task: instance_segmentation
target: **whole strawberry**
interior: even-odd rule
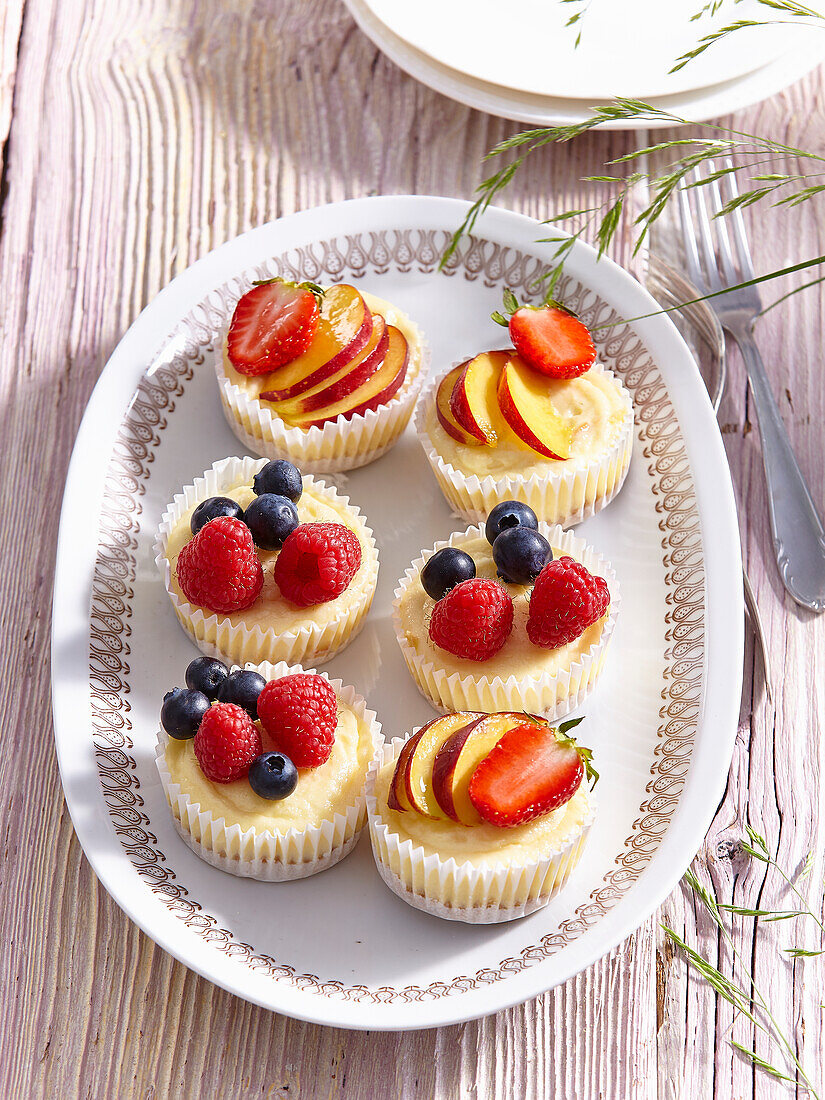
[[[273,577],[283,597],[296,606],[304,607],[330,601],[342,594],[352,581],[361,563],[361,549],[358,537],[348,528],[338,523],[308,523],[299,525],[286,539],[275,563]]]
[[[475,661],[484,661],[494,656],[504,645],[512,630],[514,612],[512,599],[500,583],[492,580],[475,578],[463,581],[450,590],[445,597],[434,605],[429,628],[429,637],[437,645],[458,657]]]
[[[259,731],[248,714],[240,707],[231,703],[215,703],[208,709],[201,722],[193,742],[193,748],[203,774],[214,783],[230,783],[245,776],[251,763],[263,751]]]
[[[329,682],[319,674],[299,673],[268,682],[258,699],[258,711],[261,722],[279,750],[287,755],[297,767],[315,768],[326,762],[332,750],[337,722],[337,698]]]
[[[595,363],[596,351],[589,330],[571,311],[559,303],[549,300],[539,306],[520,305],[510,288],[504,290],[504,307],[510,319],[498,312],[492,313],[492,319],[508,329],[510,337],[521,358],[537,371],[554,378],[571,379],[585,373]]]
[[[230,361],[238,372],[248,375],[265,374],[296,358],[308,349],[316,333],[319,317],[319,306],[324,290],[312,283],[297,284],[276,278],[259,282],[239,300],[231,321],[227,339],[227,353]]]
[[[535,582],[530,599],[527,632],[530,641],[537,645],[548,648],[557,648],[574,640],[606,613],[610,602],[610,595],[606,581],[600,577],[590,574],[584,565],[567,555],[548,563],[542,570]]]
[[[178,582],[188,601],[214,612],[227,613],[244,609],[252,605],[260,594],[264,580],[262,568],[248,527],[239,519],[225,516],[210,521],[183,547],[177,561],[176,571]]]

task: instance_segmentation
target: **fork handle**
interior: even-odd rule
[[[739,347],[745,363],[758,420],[764,469],[767,486],[768,504],[776,561],[783,584],[795,601],[815,612],[825,612],[825,529],[795,456],[773,395],[762,358],[751,332],[730,332]]]

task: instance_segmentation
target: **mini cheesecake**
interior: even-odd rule
[[[529,505],[543,522],[568,526],[581,521],[607,505],[621,488],[629,466],[632,449],[633,410],[629,394],[614,374],[597,364],[576,379],[550,379],[529,368],[511,349],[482,353],[436,378],[426,389],[415,413],[416,430],[437,481],[450,506],[468,522],[479,522],[501,501],[515,499]]]
[[[239,372],[231,362],[226,341],[216,367],[221,402],[229,426],[245,446],[257,454],[291,460],[306,472],[337,472],[365,465],[389,450],[408,423],[426,373],[427,351],[421,331],[403,312],[389,302],[347,284],[336,284],[324,292],[316,337],[305,352],[269,373],[251,375]]]
[[[296,505],[300,523],[334,523],[343,525],[355,533],[361,548],[361,564],[346,589],[336,599],[306,607],[297,607],[282,596],[272,576],[279,551],[256,550],[265,576],[262,591],[250,608],[221,614],[191,603],[181,589],[176,570],[179,554],[192,537],[190,522],[193,511],[203,501],[214,496],[225,496],[245,508],[255,497],[251,484],[255,475],[268,462],[264,459],[230,458],[221,461],[177,495],[165,512],[155,541],[156,561],[179,623],[203,653],[231,663],[286,660],[317,665],[330,660],[355,637],[363,625],[374,595],[378,572],[378,553],[373,535],[363,515],[333,488],[305,474],[302,493]]]
[[[553,650],[532,644],[526,630],[530,604],[531,585],[504,584],[513,602],[513,627],[505,643],[495,655],[484,662],[460,657],[433,643],[428,630],[435,603],[421,584],[421,572],[428,559],[444,546],[456,547],[469,555],[475,564],[476,577],[496,580],[497,568],[482,526],[471,527],[436,545],[411,564],[395,591],[393,619],[397,639],[408,668],[419,690],[436,708],[447,711],[526,711],[557,720],[582,704],[597,682],[615,625],[620,601],[618,581],[610,565],[581,539],[559,528],[539,523],[539,530],[549,542],[555,558],[569,556],[583,563],[591,574],[603,577],[608,583],[610,602],[606,613],[570,642]]]

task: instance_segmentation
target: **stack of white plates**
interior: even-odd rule
[[[393,0],[344,0],[361,28],[398,66],[432,88],[470,106],[499,115],[538,125],[576,123],[589,117],[593,107],[611,102],[617,96],[641,99],[665,111],[696,121],[725,114],[777,93],[825,59],[825,23],[815,26],[781,22],[782,16],[754,0],[723,4],[718,13],[692,20],[701,4],[694,0],[583,0],[579,4],[554,0],[474,0],[418,0],[412,5]],[[670,71],[679,57],[696,46],[701,37],[732,22],[753,18],[766,25],[744,28],[717,41],[677,72]],[[635,128],[639,123],[620,121],[606,124],[611,128]],[[573,28],[564,24],[577,9],[583,16]]]

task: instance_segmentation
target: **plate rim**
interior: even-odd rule
[[[271,236],[283,228],[309,226],[316,220],[331,219],[340,233],[349,215],[357,219],[361,211],[374,212],[373,222],[384,215],[395,228],[404,222],[402,211],[414,229],[442,221],[457,227],[470,205],[465,201],[434,196],[378,196],[319,206],[264,224],[216,247],[180,274],[146,306],[114,349],[93,391],[79,428],[68,470],[58,538],[52,621],[52,690],[56,750],[68,808],[77,836],[95,873],[120,908],[159,945],[190,968],[242,998],[310,1022],[363,1029],[400,1030],[446,1025],[482,1016],[534,997],[549,988],[542,966],[531,967],[532,981],[501,983],[505,995],[486,1005],[474,994],[428,1003],[428,1019],[416,1019],[416,1003],[396,1005],[392,1022],[372,1020],[357,1011],[365,1006],[346,1003],[347,1020],[340,1019],[343,1002],[290,990],[287,1006],[253,996],[216,971],[224,970],[202,951],[197,959],[158,937],[156,922],[124,899],[112,882],[113,868],[94,826],[104,820],[111,843],[117,846],[114,863],[124,860],[133,872],[106,813],[87,820],[76,800],[77,779],[65,754],[67,739],[61,732],[68,717],[66,708],[77,695],[88,696],[89,586],[74,585],[75,609],[79,597],[84,606],[85,646],[77,646],[85,674],[76,684],[54,674],[67,623],[74,621],[66,605],[66,570],[76,568],[78,521],[72,509],[85,450],[97,430],[94,424],[99,410],[117,394],[121,419],[114,418],[113,440],[146,363],[144,329],[149,338],[154,330],[166,334],[157,344],[163,347],[174,326],[155,325],[164,315],[180,316],[216,283],[208,272],[228,258],[223,277],[250,265],[247,249],[261,239],[272,250]],[[684,810],[685,796],[698,768],[704,770],[708,748],[699,733],[706,721],[720,721],[727,734],[721,754],[728,765],[735,740],[741,688],[744,630],[738,524],[730,475],[720,434],[694,360],[669,318],[663,315],[645,318],[640,315],[660,309],[646,291],[626,272],[606,257],[596,263],[596,252],[581,241],[573,252],[571,268],[581,279],[580,266],[591,272],[581,280],[611,303],[619,290],[629,303],[639,303],[633,326],[658,365],[662,357],[653,350],[661,342],[689,368],[676,386],[676,379],[666,379],[667,394],[674,399],[674,388],[690,404],[697,402],[705,421],[701,452],[690,455],[705,561],[707,643],[702,698],[695,745],[682,799],[672,825]],[[693,814],[689,835],[697,840],[677,842],[670,827],[640,879],[646,884],[644,910],[618,923],[585,959],[551,982],[551,987],[583,970],[634,932],[671,891],[704,838],[724,788],[728,768],[721,769],[716,761],[710,799],[705,795],[703,812]],[[524,244],[540,257],[548,249],[534,240],[540,224],[527,216],[491,206],[477,225],[479,237],[505,238],[531,236]],[[727,666],[728,691],[715,688],[721,674],[714,672],[712,697],[709,702],[708,652],[724,602],[729,610],[722,618],[727,632],[721,665]],[[708,477],[714,479],[713,543],[707,542],[705,516]],[[657,889],[651,870],[659,861],[679,868],[678,873],[661,875]],[[99,507],[106,471],[98,471],[98,489],[93,496]],[[684,418],[676,413],[688,449]],[[90,542],[96,549],[99,534],[95,525]],[[137,361],[127,370],[134,344]],[[459,1010],[470,998],[472,1011]],[[719,589],[720,595],[710,599],[710,588]],[[87,481],[80,487],[88,499],[89,489]],[[107,444],[101,452],[108,458],[112,448]],[[98,778],[95,774],[98,800],[102,805]],[[713,753],[720,756],[718,738]],[[616,906],[620,913],[631,908]],[[675,845],[678,855],[668,852]]]

